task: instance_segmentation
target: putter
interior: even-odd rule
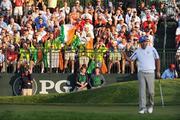
[[[160,90],[161,102],[163,108],[164,106],[164,101],[162,88],[161,81],[161,79],[159,79],[159,86]]]

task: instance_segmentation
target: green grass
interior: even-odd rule
[[[37,95],[30,97],[25,97],[21,96],[15,97],[0,97],[0,103],[22,103],[26,104],[41,103],[41,104],[46,103],[67,103],[65,104],[70,103],[75,104],[73,103],[82,104],[120,104],[124,103],[133,104],[137,104],[138,100],[138,82],[136,81],[133,81],[129,82],[125,82],[117,83],[98,89],[90,90],[79,92],[64,94],[59,94],[41,95]],[[167,81],[162,81],[162,85],[164,98],[167,105],[168,104],[173,105],[180,104],[180,80],[165,80]],[[159,83],[160,82],[156,81],[155,98],[156,104],[160,104],[161,102],[159,90]]]
[[[162,109],[161,104],[158,81],[156,81],[155,109],[153,114],[140,115],[137,113],[138,109],[138,82],[136,81],[117,83],[98,89],[85,91],[66,94],[58,94],[42,95],[38,95],[30,97],[24,97],[20,96],[16,97],[0,97],[0,120],[73,120],[102,120],[100,119],[107,120],[180,120],[180,80],[169,80],[165,81],[162,81],[162,85],[164,98],[165,102],[165,107]]]
[[[137,113],[138,109],[137,106],[73,106],[53,105],[0,105],[0,119],[3,120],[73,120],[123,120],[176,120],[180,119],[180,115],[179,108],[180,106],[166,106],[163,108],[160,106],[156,106],[153,114],[150,114],[140,115]]]

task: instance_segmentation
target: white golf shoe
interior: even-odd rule
[[[150,115],[153,111],[153,107],[149,107],[147,111],[148,111],[148,112]]]
[[[141,111],[140,109],[138,113],[140,114],[144,114],[147,113],[147,109],[141,109]]]

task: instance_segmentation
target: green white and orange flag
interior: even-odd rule
[[[61,33],[58,39],[62,42],[60,43],[67,43],[65,44],[70,45],[72,43],[76,28],[74,25],[68,24],[64,24],[66,25],[62,25],[61,28]]]

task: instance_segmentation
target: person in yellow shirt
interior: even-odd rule
[[[30,63],[30,49],[29,51],[27,43],[23,43],[23,47],[21,48],[20,49],[20,57],[18,63],[18,67],[17,68],[19,69],[21,65],[27,64],[28,66]]]
[[[65,62],[64,69],[65,71],[63,72],[67,72],[68,71],[67,64],[68,66],[68,61],[72,62],[71,63],[71,73],[74,73],[74,69],[75,57],[75,51],[76,53],[75,48],[72,47],[72,45],[66,45],[66,43],[64,48],[65,52],[64,56]]]
[[[51,68],[55,68],[56,70],[56,72],[58,72],[59,64],[59,52],[61,48],[61,43],[58,39],[54,39],[54,37],[53,33],[48,34],[50,35],[49,38],[45,43],[45,48],[44,50],[45,58],[44,60],[45,68],[50,68],[50,60],[51,62]],[[50,53],[51,51],[51,55],[50,57]]]
[[[110,74],[111,69],[113,64],[117,64],[118,72],[119,74],[121,70],[120,71],[120,66],[121,54],[117,47],[117,45],[118,44],[114,43],[113,42],[112,47],[110,51],[109,62],[108,73]]]
[[[104,55],[106,51],[107,53],[107,49],[104,44],[103,41],[101,41],[95,45],[94,54],[94,59],[96,63],[96,67],[97,66],[101,68],[102,65],[104,61]]]
[[[79,68],[81,68],[84,63],[87,67],[89,62],[89,57],[87,51],[85,47],[86,46],[82,44],[82,46],[81,44],[78,52],[79,60]]]

